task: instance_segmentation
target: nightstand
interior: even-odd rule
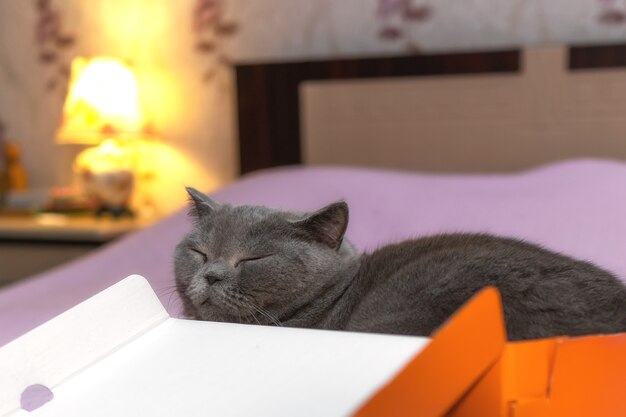
[[[152,224],[155,220],[97,218],[90,216],[84,216],[78,217],[48,214],[28,216],[0,215],[0,286],[4,285],[46,270],[76,258],[127,233],[137,230]]]

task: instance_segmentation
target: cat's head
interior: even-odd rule
[[[175,252],[175,268],[176,284],[187,316],[204,320],[270,324],[285,320],[298,308],[309,303],[334,284],[343,271],[358,262],[358,255],[352,245],[343,238],[348,222],[348,205],[344,202],[335,202],[314,213],[287,212],[260,206],[233,206],[216,203],[195,189],[187,188],[191,201],[190,214],[194,221],[192,230],[178,245]]]

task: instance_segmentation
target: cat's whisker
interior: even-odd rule
[[[167,308],[169,309],[171,306],[172,297],[176,292],[177,291],[174,291],[170,292],[170,293],[168,297]]]
[[[254,306],[252,306],[255,310],[263,316],[268,319],[275,324],[278,325],[273,318],[269,316],[265,313],[256,307]]]
[[[267,318],[271,321],[277,326],[279,327],[283,327],[283,325],[278,318],[277,318],[268,311],[257,305],[251,302],[250,301],[250,305]]]
[[[169,295],[170,291],[157,291],[156,293],[158,297],[162,296]]]
[[[155,291],[158,296],[163,296],[170,295],[178,291],[180,286],[176,285],[172,285],[174,286],[167,286],[156,289]]]
[[[160,298],[166,298],[166,296],[168,300],[168,304],[171,300],[173,295],[174,296],[177,292],[178,291],[172,291],[168,292],[165,292],[159,293],[156,295]]]
[[[239,317],[239,322],[243,324],[244,320],[242,318],[241,313],[241,309],[247,310],[251,314],[247,314],[248,317],[252,317],[258,325],[262,325],[254,313],[254,309],[250,308],[252,307],[240,293],[236,292],[229,292],[228,296],[224,297],[223,301],[233,307],[234,307]]]
[[[283,325],[278,318],[265,309],[258,305],[252,301],[250,296],[239,289],[237,291],[232,293],[232,296],[239,301],[245,304],[246,306],[251,307],[275,325],[279,327],[283,327]]]
[[[170,285],[159,287],[157,290],[172,289],[178,288],[180,286],[177,284],[173,284],[175,285]]]
[[[254,311],[252,310],[249,311],[252,313],[252,316],[257,323],[258,325],[262,325],[259,321],[255,314],[254,315]]]

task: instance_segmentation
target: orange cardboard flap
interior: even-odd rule
[[[434,417],[442,416],[456,404],[462,397],[500,357],[505,347],[506,339],[505,330],[499,294],[495,288],[486,288],[476,295],[436,332],[430,344],[403,369],[398,375],[371,398],[354,414],[359,417],[400,416],[413,416]]]
[[[554,365],[555,352],[562,339],[558,338],[508,343],[497,361],[480,379],[474,386],[469,388],[463,399],[448,413],[448,417],[463,417],[486,416],[495,417],[518,415],[512,413],[520,403],[529,401],[542,402],[549,396],[551,376]]]
[[[493,287],[477,294],[439,329],[430,344],[418,355],[392,380],[362,406],[354,415],[361,417],[387,416],[462,417],[486,416],[495,417],[585,417],[589,416],[626,417],[626,333],[614,335],[600,335],[572,338],[563,337],[507,343],[499,294]]]
[[[619,417],[626,416],[626,334],[617,334],[561,339],[556,347],[552,364],[552,369],[548,379],[546,396],[541,399],[529,399],[513,394],[509,401],[511,405],[510,415],[516,417],[584,417],[588,416]],[[519,375],[504,375],[509,379],[519,379]]]

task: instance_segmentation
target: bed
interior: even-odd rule
[[[212,195],[218,202],[234,204],[258,204],[287,209],[312,210],[339,199],[346,199],[352,211],[347,236],[363,252],[402,239],[442,232],[485,232],[525,239],[563,253],[591,261],[626,278],[626,163],[611,158],[626,158],[626,147],[623,143],[626,121],[615,102],[594,94],[613,87],[613,97],[626,97],[626,71],[614,69],[626,66],[624,45],[496,51],[289,63],[247,64],[235,67],[241,179]],[[184,209],[153,226],[128,236],[75,261],[0,290],[0,346],[132,273],[146,276],[172,316],[181,316],[180,303],[174,290],[172,256],[175,245],[191,227]],[[371,96],[397,87],[410,93],[399,104],[385,95]],[[545,91],[547,85],[555,85],[571,93],[559,102],[547,100],[555,90]],[[524,90],[524,107],[516,105],[504,87]],[[549,103],[550,123],[537,108],[544,102]],[[425,93],[434,107],[422,106]],[[356,153],[355,149],[372,149],[376,151]],[[431,131],[420,130],[427,121]],[[373,79],[387,84],[366,84]],[[357,102],[359,111],[349,112]],[[464,99],[455,99],[460,90]]]
[[[626,276],[626,181],[626,164],[618,161],[586,159],[560,162],[513,174],[439,175],[400,171],[338,167],[295,167],[275,168],[250,174],[212,195],[219,202],[235,204],[260,204],[288,209],[311,210],[338,199],[346,199],[351,209],[351,217],[347,237],[362,250],[370,250],[389,242],[438,232],[486,232],[526,239],[554,250],[594,262],[622,277]],[[169,312],[176,317],[181,315],[180,304],[173,290],[172,253],[177,242],[190,227],[185,209],[157,224],[117,241],[88,256],[0,291],[0,346],[132,273],[146,276]]]

